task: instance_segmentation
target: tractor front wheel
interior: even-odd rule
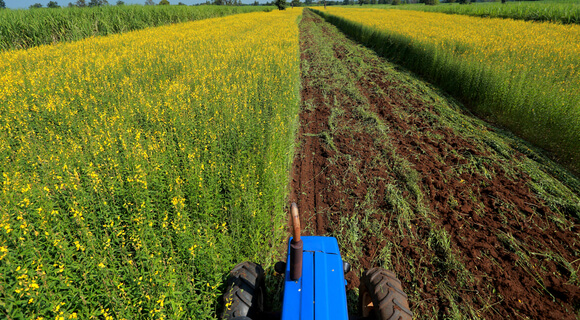
[[[258,264],[246,261],[236,265],[230,273],[227,282],[226,290],[223,296],[224,309],[222,319],[226,320],[235,319],[246,319],[258,317],[261,312],[263,312],[265,291],[264,272],[263,268]]]
[[[407,295],[403,292],[401,283],[393,272],[380,268],[373,268],[364,272],[360,282],[359,293],[359,306],[363,317],[367,317],[378,320],[412,320],[413,315],[409,308]]]

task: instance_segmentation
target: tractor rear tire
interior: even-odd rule
[[[230,273],[227,282],[226,290],[223,296],[223,300],[224,308],[222,316],[223,320],[251,318],[256,319],[263,312],[264,306],[264,297],[266,293],[264,278],[264,270],[260,265],[255,263],[246,261],[236,265]]]
[[[407,295],[403,292],[401,283],[393,272],[380,268],[373,268],[364,272],[360,282],[359,293],[359,305],[362,316],[378,320],[412,320],[413,315],[409,308],[408,299]]]

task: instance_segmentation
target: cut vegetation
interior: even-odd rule
[[[580,173],[580,68],[580,26],[537,23],[504,19],[491,19],[415,11],[330,8],[320,13],[344,32],[391,60],[404,66],[417,73],[459,99],[480,115],[510,129],[527,140],[551,152],[571,169]]]
[[[348,288],[356,288],[363,269],[380,266],[393,270],[404,283],[413,313],[420,319],[505,319],[509,318],[576,319],[580,313],[579,265],[580,251],[580,181],[544,157],[528,144],[471,116],[464,108],[425,84],[349,40],[334,27],[306,9],[300,27],[303,83],[300,145],[293,171],[291,201],[297,201],[311,234],[330,235],[338,238],[343,257],[353,265]],[[349,296],[356,298],[357,292],[349,290]]]

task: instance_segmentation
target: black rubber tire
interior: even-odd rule
[[[408,299],[407,295],[403,292],[401,283],[393,272],[380,268],[373,268],[364,272],[360,282],[359,291],[359,308],[362,316],[372,319],[381,320],[413,320],[413,315],[409,308]]]
[[[265,289],[264,274],[263,268],[258,264],[246,261],[236,265],[230,273],[227,281],[226,288],[223,297],[223,304],[224,308],[221,319],[228,320],[238,317],[242,319],[245,317],[257,319],[264,308],[264,297],[266,293]]]

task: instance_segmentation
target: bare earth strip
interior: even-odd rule
[[[298,202],[307,234],[330,235],[338,238],[343,257],[355,267],[347,276],[350,289],[356,288],[361,271],[378,265],[395,271],[403,282],[413,311],[419,319],[445,318],[522,319],[575,319],[579,316],[580,294],[578,273],[580,266],[580,183],[577,178],[556,167],[525,143],[472,117],[454,102],[350,40],[306,9],[301,23],[302,107],[299,142],[291,179],[291,200]],[[349,296],[355,298],[357,293],[350,291]]]

